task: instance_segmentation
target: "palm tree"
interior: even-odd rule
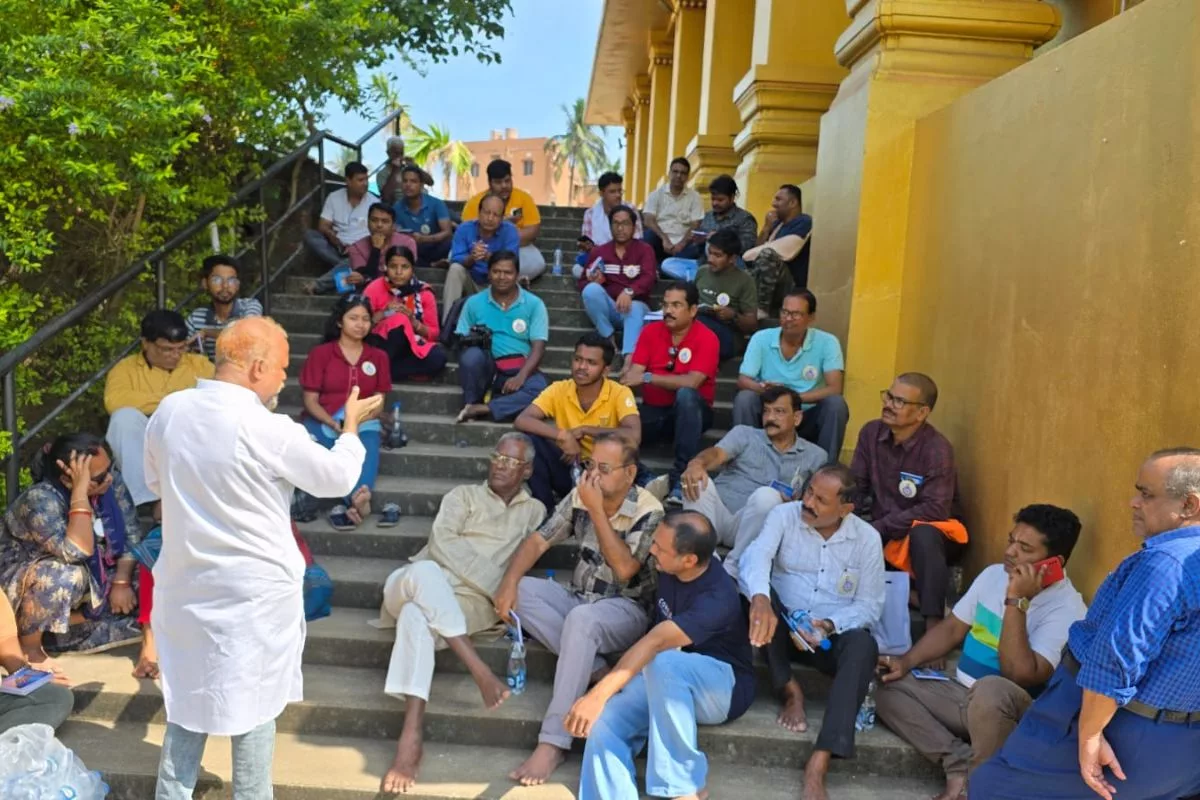
[[[563,165],[569,166],[570,176],[568,205],[573,204],[576,185],[574,180],[578,170],[585,179],[588,174],[601,171],[608,160],[603,139],[597,127],[584,122],[585,100],[579,97],[571,107],[561,105],[566,121],[566,132],[550,137],[545,146],[545,151],[550,154],[556,182],[561,176]]]
[[[412,123],[407,107],[401,103],[399,93],[392,85],[390,79],[385,73],[378,72],[371,75],[369,92],[380,105],[380,117],[384,117],[396,110],[401,110],[401,114],[391,132],[384,131],[384,135],[402,134],[411,129]]]
[[[417,164],[427,169],[436,164],[440,165],[449,184],[455,185],[454,177],[468,173],[472,165],[473,157],[470,151],[462,141],[452,138],[447,127],[431,123],[426,130],[412,124],[406,132],[406,154]]]

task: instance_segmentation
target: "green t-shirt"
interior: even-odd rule
[[[701,306],[730,306],[736,314],[757,310],[757,288],[754,278],[745,271],[733,266],[727,268],[719,273],[714,273],[708,265],[699,269],[695,279]]]

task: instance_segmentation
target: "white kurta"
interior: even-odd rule
[[[330,451],[313,441],[303,427],[286,416],[270,412],[250,390],[228,383],[201,379],[196,387],[165,397],[149,422],[145,446],[146,484],[163,500],[163,549],[153,571],[155,582],[152,625],[156,638],[168,721],[192,731],[220,735],[241,735],[278,716],[288,702],[302,700],[301,659],[305,636],[302,583],[305,565],[291,532],[290,507],[293,486],[319,497],[340,497],[352,491],[366,455],[358,436],[343,434]]]

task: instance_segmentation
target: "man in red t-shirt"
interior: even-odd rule
[[[683,504],[679,478],[687,465],[701,450],[701,435],[712,424],[716,379],[719,362],[719,342],[715,334],[702,324],[695,323],[699,301],[698,290],[694,283],[678,281],[669,286],[663,295],[663,321],[649,323],[642,330],[632,357],[632,365],[622,376],[622,383],[631,387],[641,387],[643,400],[641,414],[644,445],[669,439],[674,441],[674,464],[669,474],[670,486],[669,502]]]

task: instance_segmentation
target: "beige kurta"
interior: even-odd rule
[[[432,561],[438,564],[452,587],[465,617],[469,636],[486,631],[501,624],[494,612],[492,599],[502,580],[507,565],[526,536],[537,528],[546,515],[544,505],[522,490],[508,506],[484,483],[457,487],[445,496],[433,524],[428,544],[411,561]],[[397,620],[381,607],[380,619],[375,626],[394,629]]]

